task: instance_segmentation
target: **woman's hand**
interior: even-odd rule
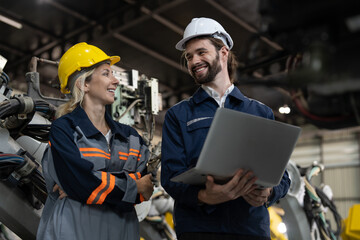
[[[148,174],[144,176],[137,180],[135,180],[137,185],[138,193],[143,195],[141,196],[143,196],[145,200],[149,200],[152,195],[153,191],[153,184],[151,180],[151,174]]]
[[[59,186],[60,185],[55,184],[53,188],[53,192],[59,191],[59,199],[62,199],[68,196]]]

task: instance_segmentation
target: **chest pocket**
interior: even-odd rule
[[[74,136],[74,141],[75,141],[80,153],[81,158],[86,160],[90,162],[94,165],[93,170],[96,171],[103,170],[106,168],[106,164],[111,158],[110,154],[109,154],[107,148],[108,150],[107,144],[105,139],[102,139],[97,136],[90,138],[85,137],[85,136],[81,129],[77,126],[75,129]]]
[[[186,125],[187,132],[191,132],[195,131],[199,129],[205,128],[209,128],[213,119],[213,117],[200,117],[202,118],[198,118],[188,121],[187,123],[187,127]]]
[[[141,150],[139,140],[139,138],[131,135],[129,137],[129,142],[127,143],[121,142],[117,140],[115,140],[114,148],[115,156],[118,156],[111,163],[109,170],[113,171],[117,171],[124,170],[129,173],[133,173],[137,171],[138,164],[140,160],[141,156]]]
[[[118,172],[122,170],[123,169],[128,157],[128,146],[123,143],[122,143],[115,139],[114,142],[112,152],[115,157],[110,163],[108,167],[108,170],[111,172]]]
[[[188,166],[193,166],[197,163],[196,162],[201,150],[207,135],[213,119],[213,117],[208,117],[204,118],[197,118],[188,122],[186,128],[186,133],[184,133],[185,142],[186,146],[185,145],[186,151],[187,159],[189,159]]]
[[[104,170],[106,166],[106,161],[109,161],[111,157],[110,158],[110,154],[99,148],[93,147],[80,147],[79,150],[82,158],[87,160],[91,162],[94,166],[93,170],[96,171],[100,170]]]

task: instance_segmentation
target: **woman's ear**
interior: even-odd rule
[[[75,85],[76,85],[77,88],[84,91],[84,93],[89,91],[89,84],[85,81],[84,80],[84,85],[81,85],[81,81],[76,81]]]

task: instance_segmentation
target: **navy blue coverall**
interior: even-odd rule
[[[241,197],[235,200],[215,205],[199,204],[198,199],[198,193],[201,188],[200,186],[192,186],[187,184],[170,182],[171,178],[185,171],[196,164],[199,155],[203,145],[216,110],[219,106],[217,102],[211,97],[200,87],[192,97],[177,104],[168,110],[164,122],[162,135],[162,154],[161,183],[164,188],[175,201],[174,214],[175,228],[178,236],[185,232],[199,232],[232,234],[246,236],[256,236],[270,238],[270,226],[269,215],[266,206],[254,207],[249,204]],[[270,119],[274,119],[273,111],[265,105],[255,100],[245,97],[236,86],[231,93],[227,96],[224,107],[259,116]],[[283,176],[279,185],[273,188],[273,193],[269,201],[270,205],[286,195],[290,184],[290,180],[286,171]]]

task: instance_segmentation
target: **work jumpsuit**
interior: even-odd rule
[[[42,166],[48,193],[48,197],[45,204],[37,234],[37,240],[66,239],[84,240],[139,239],[139,224],[134,205],[142,201],[143,197],[137,193],[136,180],[146,173],[146,163],[149,157],[149,151],[143,140],[135,130],[129,126],[113,121],[107,113],[105,118],[111,130],[112,136],[109,143],[101,132],[96,129],[83,109],[79,105],[74,111],[54,121],[51,128],[49,145],[44,154],[42,161]],[[53,192],[53,187],[56,183],[66,192],[67,196],[60,200],[58,191]]]
[[[194,166],[195,166],[215,113],[219,106],[217,102],[211,97],[200,87],[195,94],[190,98],[175,105],[167,111],[163,125],[162,140],[162,153],[161,182],[163,187],[175,201],[174,212],[175,229],[178,236],[186,232],[215,233],[228,234],[255,237],[262,239],[270,239],[270,226],[269,215],[266,206],[254,207],[249,204],[241,197],[235,200],[230,201],[215,205],[199,204],[198,199],[198,191],[204,187],[172,182],[170,179]],[[271,109],[265,105],[255,100],[245,97],[236,86],[227,97],[225,101],[224,107],[274,120],[274,116]],[[279,185],[274,187],[268,203],[270,205],[274,203],[286,195],[291,182],[286,171]],[[258,150],[261,151],[260,145]]]

